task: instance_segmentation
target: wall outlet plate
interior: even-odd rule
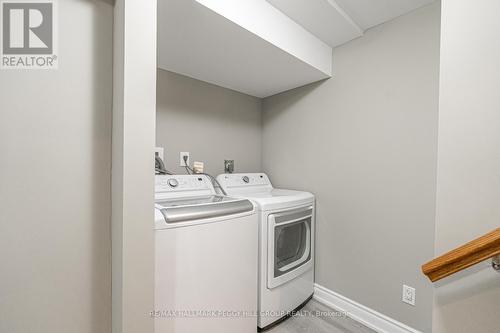
[[[190,153],[188,152],[180,152],[180,160],[179,165],[182,167],[189,166],[190,164]],[[184,156],[187,156],[187,162],[186,160],[187,166],[184,161],[184,160]]]
[[[203,162],[195,161],[193,163],[193,169],[194,173],[203,173],[204,171],[204,164]]]
[[[164,148],[162,147],[155,147],[154,151],[155,153],[155,157],[157,153],[159,157],[164,161],[165,161],[164,156]]]
[[[402,300],[403,302],[413,306],[415,306],[415,302],[416,292],[415,288],[405,285],[403,285]]]
[[[234,160],[224,160],[224,173],[233,173],[234,171]]]

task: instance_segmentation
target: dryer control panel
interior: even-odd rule
[[[273,187],[267,175],[263,173],[242,173],[240,174],[223,174],[218,176],[217,179],[223,188],[248,187],[256,187],[260,186],[265,187]]]

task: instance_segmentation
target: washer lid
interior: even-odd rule
[[[207,204],[211,204],[232,201],[236,200],[236,199],[219,195],[207,195],[209,196],[186,197],[175,198],[171,198],[167,200],[161,199],[156,200],[155,204],[164,208],[183,206],[189,206]]]
[[[254,207],[253,205],[249,200],[243,199],[236,199],[228,197],[215,195],[213,196],[183,198],[175,200],[161,201],[156,202],[156,207],[163,215],[166,223],[174,223],[219,217],[220,217],[253,211]]]

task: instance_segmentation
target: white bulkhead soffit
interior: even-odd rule
[[[332,48],[363,35],[365,30],[432,2],[432,0],[239,0],[158,0],[158,67],[167,70],[261,98],[331,77],[332,73]]]
[[[331,77],[332,70],[332,48],[277,9],[265,0],[158,0],[158,64],[159,68],[174,72],[258,97],[265,97],[313,82]]]

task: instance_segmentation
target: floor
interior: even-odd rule
[[[333,310],[326,306],[312,299],[298,314],[299,315],[290,318],[268,331],[268,333],[375,333],[377,332],[359,323],[348,317],[343,313]]]

